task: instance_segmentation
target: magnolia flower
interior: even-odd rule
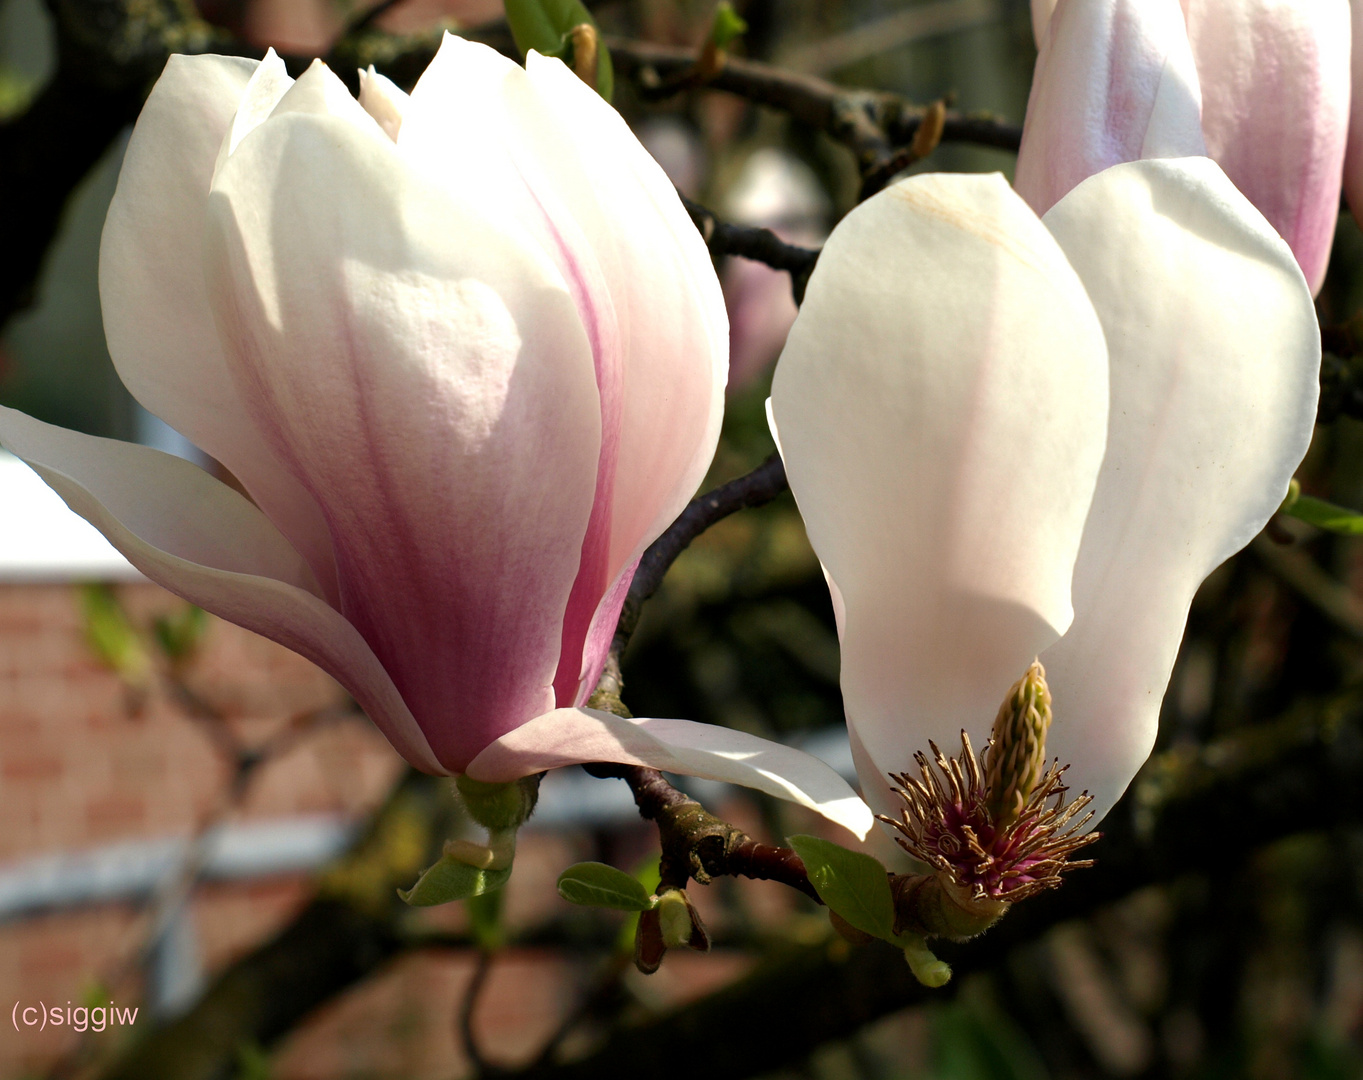
[[[194,603],[295,649],[339,679],[408,761],[423,770],[505,782],[568,761],[608,760],[649,764],[758,786],[826,809],[864,829],[867,814],[829,768],[746,735],[682,721],[628,721],[580,708],[595,687],[625,594],[642,551],[674,519],[703,477],[717,441],[726,368],[727,319],[708,252],[664,176],[614,111],[557,61],[532,54],[525,70],[487,48],[449,36],[410,97],[370,71],[357,101],[321,62],[294,83],[278,58],[172,57],[131,138],[103,237],[99,280],[109,348],[121,377],[140,402],[231,470],[250,500],[191,464],[144,447],[87,437],[0,409],[0,437],[149,577]]]
[[[1204,154],[1199,80],[1178,0],[1061,0],[1040,39],[1038,57],[1026,113],[1015,177],[1016,191],[1041,215],[1084,179],[1118,163],[1149,158],[1173,158]]]
[[[1251,539],[1279,505],[1313,430],[1320,351],[1311,297],[1290,249],[1212,161],[1192,158],[1119,164],[1081,183],[1040,221],[999,176],[926,175],[903,181],[857,208],[833,230],[775,374],[770,408],[791,485],[830,584],[842,646],[841,686],[863,794],[875,810],[896,817],[905,810],[888,775],[909,773],[931,741],[950,749],[964,732],[983,748],[1001,701],[1038,656],[1048,676],[1054,715],[1046,753],[1071,766],[1063,782],[1090,793],[1096,821],[1114,804],[1153,746],[1160,707],[1194,592],[1209,572]],[[1026,709],[1050,705],[1025,679],[1010,694]],[[957,866],[968,838],[958,835],[939,852]],[[974,792],[988,780],[965,770],[960,783]],[[1000,872],[994,883],[1003,899],[1016,880]]]
[[[1040,213],[1078,181],[1074,160],[1086,159],[1102,165],[1141,158],[1201,153],[1189,129],[1189,104],[1200,100],[1201,130],[1207,152],[1289,243],[1314,293],[1324,279],[1337,216],[1350,106],[1350,0],[1181,0],[1159,0],[1034,0],[1032,10],[1039,55],[1026,125],[1046,134],[1025,141],[1018,168],[1019,190]],[[1149,143],[1131,134],[1147,129]]]

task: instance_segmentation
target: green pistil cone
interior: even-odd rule
[[[1010,690],[1001,707],[994,723],[986,768],[987,807],[996,824],[1003,829],[1016,822],[1032,793],[1045,775],[1046,763],[1046,735],[1052,719],[1052,700],[1041,663],[1034,661],[1026,673]]]

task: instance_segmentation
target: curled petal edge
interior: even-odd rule
[[[560,708],[538,716],[487,746],[468,767],[467,776],[487,782],[507,782],[532,773],[568,765],[602,761],[643,766],[747,787],[808,807],[863,840],[875,825],[871,811],[831,766],[801,751],[732,729],[680,719],[642,718],[626,719],[592,708]]]
[[[39,475],[73,511],[92,524],[146,577],[191,603],[279,643],[318,665],[342,684],[407,761],[430,774],[446,774],[397,689],[367,643],[351,623],[303,585],[308,584],[305,565],[271,523],[250,502],[190,463],[147,447],[84,435],[37,421],[13,410],[0,409],[0,440]],[[184,534],[190,538],[214,523],[241,543],[216,542],[242,569],[228,570],[198,562],[158,547],[138,534],[158,525],[150,508],[145,522],[122,521],[104,502],[121,500],[115,486],[125,482],[130,490],[154,477],[161,507],[172,501],[185,516]],[[287,562],[296,561],[299,585],[244,569],[252,562],[265,571],[285,572]]]

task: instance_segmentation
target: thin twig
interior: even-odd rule
[[[671,525],[645,552],[640,561],[621,612],[611,650],[611,657],[616,665],[637,625],[643,603],[655,593],[668,569],[693,540],[717,522],[741,509],[760,506],[770,501],[787,489],[786,473],[779,454],[774,453],[753,471],[695,498]]]
[[[926,110],[891,93],[848,89],[817,77],[783,70],[762,62],[729,57],[723,67],[703,84],[708,88],[725,91],[783,112],[831,136],[854,152],[862,169],[872,168],[897,148],[911,143]],[[679,90],[697,61],[696,50],[609,37],[607,41],[617,70],[647,92],[657,92],[676,83]],[[943,141],[972,143],[1017,151],[1022,129],[990,116],[947,114],[942,133]]]
[[[736,827],[709,813],[696,801],[670,784],[659,771],[640,766],[599,763],[584,767],[592,776],[623,779],[630,787],[641,816],[658,824],[662,854],[660,866],[660,888],[682,888],[692,879],[703,885],[720,876],[736,876],[777,881],[796,889],[821,903],[808,879],[803,863],[793,850],[756,842]]]
[[[797,306],[802,303],[806,284],[820,254],[820,250],[788,244],[768,228],[738,225],[721,221],[715,213],[682,195],[681,200],[712,254],[718,256],[733,255],[762,263],[774,269],[786,271],[791,277],[793,295]]]
[[[482,1053],[473,1029],[473,1019],[477,1004],[490,970],[493,953],[487,949],[479,949],[471,980],[465,992],[458,1015],[458,1032],[462,1045],[476,1076],[494,1075],[499,1071],[489,1065]]]

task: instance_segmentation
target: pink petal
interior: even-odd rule
[[[1289,244],[1315,294],[1324,279],[1338,215],[1343,160],[1348,134],[1350,99],[1350,4],[1344,0],[1182,0],[1202,86],[1203,125],[1208,153]]]
[[[543,714],[488,746],[468,767],[468,776],[490,782],[506,782],[538,771],[586,762],[610,762],[637,765],[749,787],[813,809],[863,839],[873,827],[872,813],[848,785],[829,765],[801,751],[732,729],[677,719],[623,719],[607,712],[580,708],[562,708]]]
[[[1016,169],[1015,188],[1038,213],[1043,213],[1080,181],[1116,163],[1149,158],[1203,154],[1198,76],[1178,0],[1059,0],[1040,46]]]
[[[721,293],[707,251],[665,176],[615,112],[559,63],[531,54],[528,72],[483,46],[447,36],[435,61],[413,91],[398,146],[417,166],[475,204],[501,206],[532,232],[568,280],[592,345],[601,400],[603,435],[593,516],[582,549],[581,567],[565,619],[561,662],[555,682],[559,704],[579,703],[590,693],[605,657],[600,627],[613,623],[631,566],[692,496],[709,463],[718,434],[727,357],[727,326]],[[471,160],[462,150],[470,144],[484,151]]]
[[[592,503],[600,441],[600,409],[588,344],[572,299],[556,269],[515,226],[498,222],[491,209],[458,203],[410,169],[366,113],[362,125],[332,114],[276,113],[243,141],[222,169],[210,199],[209,281],[233,373],[270,445],[322,508],[336,548],[341,612],[357,627],[395,682],[444,768],[460,772],[485,744],[551,707],[561,625]]]
[[[30,464],[73,510],[92,523],[146,576],[198,606],[291,648],[333,675],[356,699],[402,755],[416,767],[435,773],[444,772],[389,676],[354,627],[315,595],[317,587],[307,564],[263,514],[239,494],[182,459],[141,446],[92,437],[41,423],[11,409],[0,408],[0,442]]]
[[[107,218],[100,253],[100,295],[108,347],[120,377],[142,404],[225,465],[310,563],[324,596],[335,597],[336,587],[330,540],[320,513],[310,495],[276,462],[247,412],[225,365],[203,277],[203,242],[208,194],[215,167],[236,118],[260,114],[251,127],[271,109],[289,82],[277,57],[261,65],[240,58],[173,55],[150,95],[131,138]],[[239,115],[240,102],[258,102]]]

